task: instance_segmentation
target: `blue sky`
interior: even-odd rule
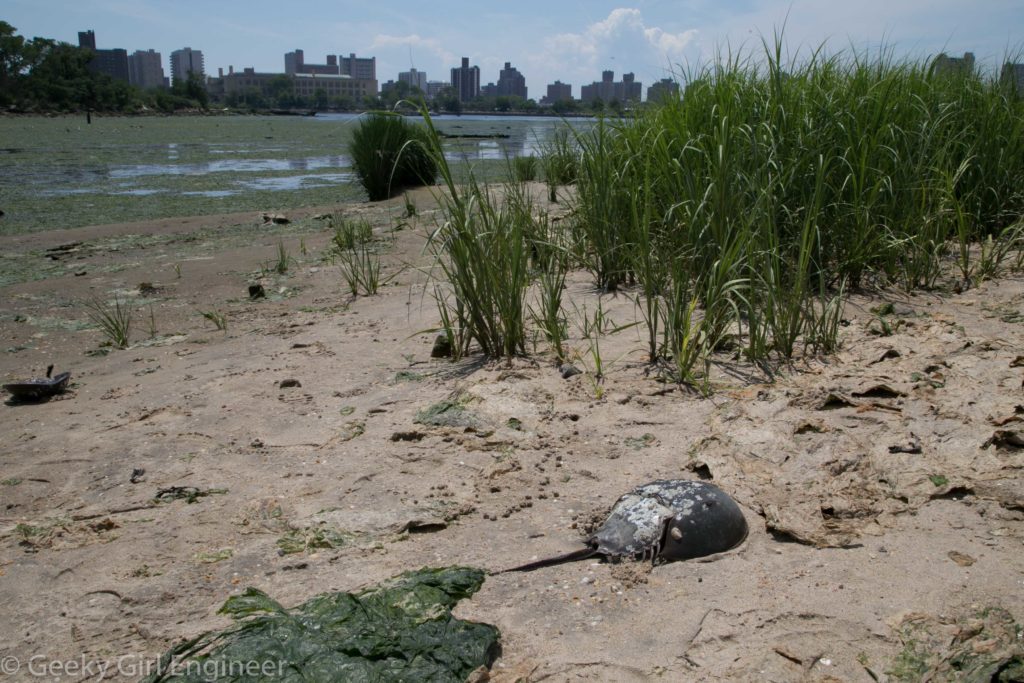
[[[361,1],[211,0],[4,0],[0,16],[25,36],[43,36],[76,43],[78,30],[94,29],[99,48],[155,49],[163,54],[166,72],[169,52],[186,46],[203,51],[208,74],[229,66],[282,72],[284,52],[303,48],[307,62],[323,63],[326,54],[376,55],[379,81],[393,79],[412,63],[432,80],[448,80],[449,70],[464,55],[480,66],[482,83],[495,81],[504,62],[509,61],[525,75],[531,98],[543,96],[547,84],[557,79],[571,83],[578,98],[580,85],[599,79],[601,70],[632,71],[645,86],[667,75],[675,65],[710,59],[722,47],[760,49],[760,39],[784,24],[788,50],[801,52],[825,42],[831,50],[878,47],[883,41],[899,56],[924,57],[943,51],[958,55],[971,49],[982,63],[994,67],[1007,50],[1024,47],[1024,0],[717,0],[513,0]]]

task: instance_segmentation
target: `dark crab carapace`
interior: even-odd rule
[[[613,559],[626,558],[668,561],[692,559],[726,551],[739,545],[747,535],[747,523],[738,505],[718,487],[702,481],[678,480],[658,480],[638,487],[618,499],[608,517],[598,530],[587,539],[585,547],[569,553],[529,563],[504,571],[529,571],[556,564],[598,556]]]

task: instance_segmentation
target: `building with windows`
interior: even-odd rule
[[[285,61],[285,73],[289,75],[306,74],[329,75],[340,75],[341,71],[339,65],[337,55],[326,55],[326,64],[306,64],[304,61],[304,55],[303,50],[297,48],[294,52],[286,53],[284,57]]]
[[[431,100],[435,98],[442,90],[451,86],[451,83],[440,81],[428,81],[426,89],[427,98]]]
[[[163,70],[161,54],[151,49],[147,51],[137,50],[128,57],[129,75],[129,81],[132,85],[142,89],[166,87],[166,81]]]
[[[244,94],[254,90],[265,96],[273,96],[272,84],[279,84],[282,78],[290,79],[293,95],[312,100],[322,95],[332,99],[343,97],[359,100],[365,97],[375,97],[377,93],[377,81],[369,79],[357,79],[338,74],[323,74],[307,73],[289,74],[257,72],[252,68],[246,68],[239,72],[235,72],[233,67],[229,67],[229,73],[220,75],[217,80],[211,83],[209,91],[219,97]]]
[[[464,103],[471,101],[480,95],[480,70],[478,66],[470,66],[468,58],[463,57],[461,60],[461,66],[456,68],[451,68],[451,85],[455,90],[460,102]]]
[[[504,67],[500,72],[495,93],[498,96],[512,96],[527,99],[527,87],[525,81],[525,77],[515,68],[510,65],[510,62],[505,62]]]
[[[642,83],[636,82],[634,73],[625,73],[619,82],[614,81],[614,71],[607,70],[602,72],[602,80],[581,87],[581,100],[585,102],[592,102],[598,100],[605,102],[618,101],[623,103],[629,101],[640,102],[642,95]]]
[[[975,55],[971,52],[966,52],[962,58],[951,57],[942,52],[934,59],[932,67],[935,73],[950,74],[958,74],[969,75],[974,71],[975,59]]]
[[[87,49],[93,54],[87,68],[94,73],[105,74],[116,80],[130,82],[128,56],[126,49],[97,49],[96,44],[95,31],[89,30],[78,33],[79,47]]]
[[[571,84],[566,84],[556,80],[555,83],[547,85],[547,94],[542,100],[542,104],[553,104],[562,101],[570,101],[573,99],[572,94],[572,88]]]
[[[348,57],[340,56],[339,60],[340,74],[358,80],[371,80],[376,81],[376,62],[375,57],[367,58],[358,58],[353,52]]]
[[[1014,63],[1005,63],[1001,71],[1001,82],[1006,85],[1015,89],[1018,96],[1024,96],[1024,64]]]
[[[312,99],[321,92],[329,98],[347,97],[357,101],[367,97],[375,97],[377,93],[377,81],[373,79],[358,79],[343,75],[304,74],[294,74],[293,91],[296,96]]]
[[[669,78],[666,78],[659,81],[648,88],[647,97],[647,102],[656,102],[668,99],[669,100],[678,97],[680,89],[677,82]]]
[[[411,68],[408,72],[400,72],[398,75],[398,81],[407,83],[412,87],[416,87],[426,95],[428,87],[427,73],[415,70],[415,68]]]
[[[173,51],[170,56],[170,75],[172,83],[175,81],[184,81],[188,80],[189,74],[193,73],[205,80],[204,58],[201,51],[186,47],[179,50]]]

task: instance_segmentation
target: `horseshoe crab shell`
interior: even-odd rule
[[[686,560],[726,551],[739,545],[747,535],[747,523],[738,505],[718,487],[703,481],[677,480],[658,480],[638,487],[619,498],[605,522],[586,542],[586,547],[577,551],[527,564],[505,571],[528,571],[565,562],[600,556],[610,559],[628,558],[658,561]]]

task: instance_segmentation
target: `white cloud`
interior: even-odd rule
[[[674,66],[684,62],[696,48],[697,29],[692,29],[676,33],[657,27],[647,26],[640,10],[635,8],[616,8],[604,19],[589,25],[581,33],[562,33],[549,38],[542,53],[529,61],[537,70],[548,71],[551,65],[558,65],[559,77],[578,85],[598,80],[603,69],[614,69],[618,74],[634,71],[639,79],[649,83],[666,75]]]

